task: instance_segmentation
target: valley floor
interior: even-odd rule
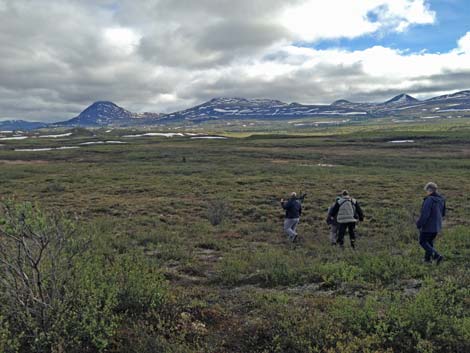
[[[470,219],[470,124],[447,125],[400,129],[360,128],[349,131],[333,129],[324,134],[259,135],[223,140],[197,140],[180,137],[144,137],[125,140],[123,144],[81,144],[96,140],[123,141],[119,130],[98,137],[78,136],[29,141],[4,141],[0,151],[0,195],[3,200],[32,201],[51,213],[61,211],[79,224],[82,234],[92,237],[91,255],[104,263],[103,268],[135,281],[132,297],[138,303],[118,302],[126,295],[118,291],[115,308],[111,310],[114,323],[100,338],[100,344],[89,338],[82,351],[99,352],[462,352],[470,352]],[[437,247],[446,257],[441,266],[424,266],[414,223],[422,201],[424,183],[436,181],[447,199],[449,210],[444,233],[438,238]],[[341,251],[329,244],[326,211],[342,189],[348,189],[361,203],[367,219],[359,227],[358,249]],[[278,201],[293,191],[308,193],[300,226],[301,242],[290,244],[282,233],[283,212]],[[155,307],[145,307],[147,290],[145,271],[162,276],[162,299]],[[138,269],[113,266],[122,258],[133,259],[144,267],[141,277]],[[36,149],[82,145],[79,149],[32,151]]]

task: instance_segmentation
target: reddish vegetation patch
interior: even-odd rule
[[[229,232],[231,231],[220,234],[221,238],[230,239],[241,239],[242,237],[242,235],[236,232]]]
[[[275,159],[270,160],[271,163],[278,164],[287,164],[291,162],[291,160]]]
[[[0,164],[18,165],[27,164],[47,164],[50,162],[43,160],[0,160]]]

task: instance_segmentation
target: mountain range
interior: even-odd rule
[[[109,101],[97,101],[87,108],[77,116],[71,119],[56,123],[48,124],[18,120],[0,121],[0,130],[29,130],[48,127],[80,127],[135,126],[145,126],[160,125],[172,123],[190,123],[195,124],[206,121],[223,120],[251,120],[255,119],[274,120],[327,117],[332,118],[348,117],[354,119],[389,117],[405,118],[429,118],[454,116],[463,117],[470,117],[470,90],[466,90],[425,100],[419,100],[407,94],[401,94],[383,103],[357,103],[342,99],[336,101],[329,105],[308,105],[296,103],[286,103],[278,100],[264,99],[229,98],[215,98],[207,102],[185,110],[168,114],[152,113],[133,113]]]

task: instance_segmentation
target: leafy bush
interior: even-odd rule
[[[119,288],[117,295],[118,303],[116,310],[123,312],[127,315],[138,315],[157,308],[163,303],[166,292],[166,284],[161,273],[144,258],[136,256],[127,256],[117,259],[113,267],[114,277],[113,279]]]
[[[73,236],[75,229],[73,224],[58,216],[49,216],[30,204],[17,205],[8,203],[3,205],[0,221],[0,265],[1,276],[0,289],[4,294],[0,303],[2,310],[10,325],[10,330],[22,334],[22,351],[27,351],[25,347],[34,351],[40,352],[48,349],[57,344],[62,345],[57,341],[63,334],[63,326],[73,305],[73,299],[68,291],[74,280],[75,259],[85,250],[85,243],[77,241]]]
[[[10,330],[8,322],[6,321],[4,317],[0,316],[0,352],[5,353],[14,353],[18,352],[18,337],[15,337],[11,331]]]
[[[0,221],[0,293],[0,307],[2,315],[0,320],[0,352],[14,352],[17,347],[19,352],[102,352],[109,346],[124,316],[141,315],[158,308],[164,302],[166,294],[166,283],[159,271],[142,256],[112,254],[98,255],[85,246],[89,243],[79,239],[76,226],[63,217],[46,214],[31,204],[5,204]]]
[[[364,279],[369,282],[380,282],[386,284],[392,283],[404,278],[421,278],[424,274],[425,269],[413,258],[401,256],[392,256],[387,254],[377,255],[371,255],[365,254],[358,259],[359,266],[361,269],[361,274]]]

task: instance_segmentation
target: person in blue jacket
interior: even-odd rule
[[[437,235],[442,230],[442,224],[446,211],[446,201],[438,192],[438,188],[436,184],[430,181],[425,187],[425,190],[427,194],[423,202],[420,216],[416,223],[416,225],[420,232],[419,242],[425,251],[424,263],[432,263],[433,259],[438,264],[443,260],[443,256],[434,248],[434,241]]]

